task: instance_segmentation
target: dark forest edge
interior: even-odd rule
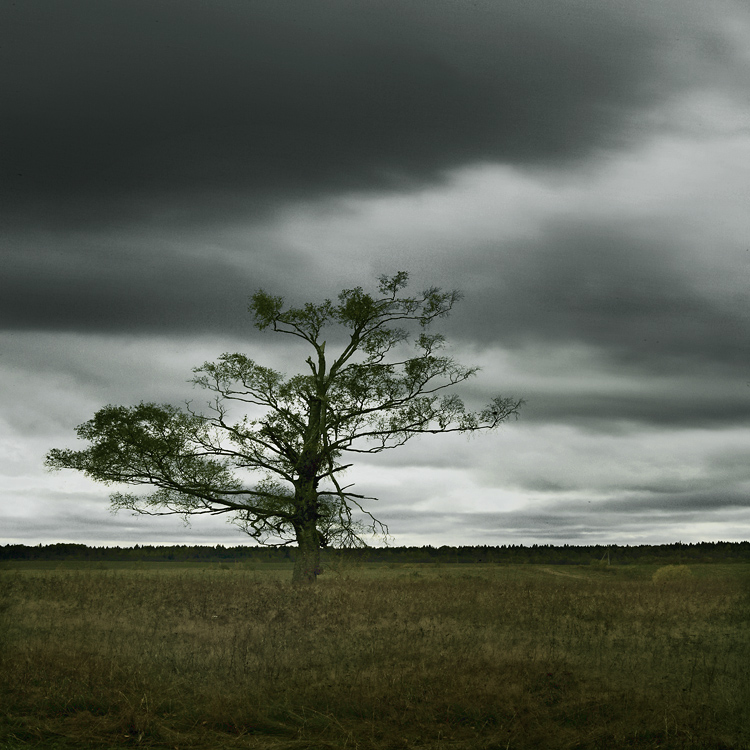
[[[677,543],[658,545],[596,545],[584,546],[570,545],[556,546],[552,545],[452,546],[392,547],[333,550],[323,550],[321,562],[323,569],[334,560],[361,563],[485,563],[572,565],[604,563],[619,564],[674,564],[750,562],[750,541],[736,542]],[[58,543],[57,544],[30,546],[19,544],[0,545],[0,561],[79,561],[102,562],[203,562],[294,563],[296,547],[277,548],[250,546],[189,546],[185,545],[163,546],[136,545],[132,547],[90,547],[84,544]]]

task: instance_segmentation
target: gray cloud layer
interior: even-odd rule
[[[713,66],[724,68],[732,52],[704,14],[696,14],[683,3],[634,3],[628,6],[579,0],[553,4],[523,0],[466,4],[442,0],[431,2],[277,2],[273,0],[169,3],[30,0],[4,8],[1,142],[10,144],[2,176],[6,209],[13,220],[53,226],[81,226],[149,219],[156,209],[171,211],[176,223],[223,218],[235,212],[265,210],[276,203],[332,191],[398,187],[438,178],[445,169],[481,160],[533,164],[576,159],[635,137],[638,119],[648,107],[685,86],[692,70],[710,56]]]

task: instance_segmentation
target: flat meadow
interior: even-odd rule
[[[0,748],[98,749],[129,748],[211,749],[234,748],[381,750],[387,748],[483,749],[568,748],[750,748],[750,565],[743,563],[658,567],[645,565],[577,566],[450,564],[348,564],[323,574],[315,587],[292,587],[289,567],[270,564],[55,564],[6,563],[0,572]]]

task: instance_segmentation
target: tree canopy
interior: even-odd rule
[[[260,290],[251,297],[249,308],[257,328],[300,338],[310,349],[305,371],[289,376],[260,364],[242,353],[227,353],[194,369],[192,382],[212,395],[203,409],[144,402],[132,407],[107,405],[76,430],[79,437],[91,444],[83,450],[52,449],[45,462],[52,469],[71,468],[107,484],[146,485],[154,488],[151,494],[114,492],[113,508],[154,515],[177,514],[185,516],[229,513],[240,528],[261,544],[298,544],[294,581],[314,581],[318,572],[321,546],[362,546],[366,532],[387,532],[387,528],[364,507],[363,502],[372,499],[356,493],[340,479],[352,454],[373,454],[401,446],[416,435],[491,430],[518,413],[522,400],[498,396],[479,412],[468,411],[453,388],[475,375],[478,368],[464,366],[445,354],[444,336],[429,332],[432,322],[448,315],[462,295],[432,287],[413,297],[401,295],[408,282],[407,272],[381,277],[375,296],[358,287],[341,291],[336,302],[308,303],[301,307],[286,307],[283,298]]]

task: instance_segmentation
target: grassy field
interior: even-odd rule
[[[72,564],[57,566],[8,564],[0,572],[0,748],[165,748],[380,749],[391,748],[497,749],[550,748],[750,748],[750,566],[713,564],[664,569],[644,566],[576,567],[449,565],[359,566],[326,573],[315,588],[292,588],[285,566]]]

